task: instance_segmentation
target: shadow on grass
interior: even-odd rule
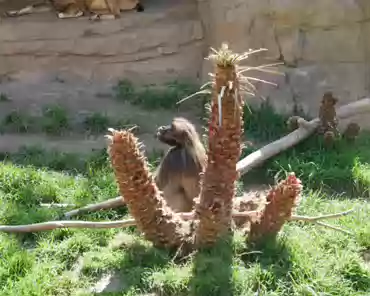
[[[253,246],[249,246],[248,250],[240,257],[248,268],[252,265],[258,264],[260,271],[253,284],[253,290],[257,293],[275,290],[277,290],[279,282],[291,283],[290,276],[293,269],[293,260],[291,252],[284,240],[273,238],[269,238]]]
[[[192,274],[189,285],[190,289],[190,295],[211,295],[218,296],[216,295],[224,296],[233,295],[232,278],[232,269],[233,253],[232,234],[221,240],[213,247],[199,250],[193,259],[193,265]]]
[[[102,278],[106,273],[113,274],[114,280],[101,291],[100,295],[125,295],[130,292],[137,291],[151,291],[153,288],[150,283],[150,276],[154,271],[163,269],[171,260],[171,253],[151,246],[151,244],[135,239],[134,241],[122,244],[119,249],[116,249],[113,253],[114,255],[108,258],[104,257],[101,252],[95,252],[91,254],[89,259],[90,263],[83,268],[82,272],[88,276],[92,276],[97,279]]]
[[[351,260],[353,261],[350,261],[344,265],[340,272],[341,276],[346,280],[350,282],[353,289],[359,292],[370,292],[370,282],[369,271],[361,265],[359,261],[355,260]]]
[[[185,272],[186,275],[182,274],[182,268],[187,269],[189,263],[187,258],[180,259],[181,262],[173,262],[174,253],[141,244],[134,244],[126,249],[127,254],[120,260],[115,262],[115,267],[119,268],[118,274],[123,281],[119,292],[123,294],[135,291],[155,293],[154,295],[216,295],[233,295],[232,280],[232,258],[233,254],[231,238],[221,241],[213,248],[199,250],[192,259],[192,264],[190,273]],[[117,294],[104,293],[101,295],[115,295]]]

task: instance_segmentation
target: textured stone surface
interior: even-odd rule
[[[223,41],[227,41],[235,51],[241,51],[251,48],[266,47],[269,53],[259,55],[259,62],[270,62],[283,61],[285,66],[280,69],[287,74],[285,78],[268,76],[269,79],[279,83],[278,90],[270,87],[258,87],[262,94],[267,96],[280,112],[291,112],[294,106],[301,108],[312,116],[316,116],[321,98],[325,91],[330,90],[339,98],[339,106],[369,95],[370,83],[369,69],[370,55],[370,44],[367,37],[370,32],[370,1],[364,0],[272,0],[248,1],[236,0],[227,1],[219,0],[198,0],[201,18],[205,21],[205,35],[208,43],[212,46],[219,46]],[[370,121],[366,115],[355,119],[360,121],[364,126],[370,127]],[[208,64],[203,65],[203,79],[209,70]]]
[[[143,13],[132,12],[123,12],[120,19],[96,22],[92,22],[85,18],[61,20],[51,13],[42,13],[11,19],[3,19],[0,28],[0,77],[6,77],[22,85],[36,84],[41,89],[54,77],[61,75],[74,82],[84,84],[88,82],[98,84],[102,87],[116,83],[118,79],[128,78],[138,83],[158,83],[179,78],[185,78],[195,80],[199,77],[200,66],[203,56],[203,32],[201,23],[198,16],[196,1],[190,2],[184,0],[175,2],[162,0],[155,4],[149,5]],[[6,89],[4,80],[0,87]]]
[[[52,13],[40,13],[17,18],[1,19],[0,32],[0,93],[5,94],[11,101],[0,102],[0,123],[9,112],[16,110],[38,115],[42,106],[58,104],[64,106],[71,115],[81,112],[97,112],[110,118],[124,119],[140,126],[140,138],[149,149],[168,149],[153,138],[153,133],[157,126],[169,123],[177,112],[172,110],[150,111],[115,100],[112,96],[101,96],[102,93],[112,94],[112,87],[121,79],[127,78],[137,84],[162,83],[177,79],[196,81],[200,75],[203,56],[204,36],[196,1],[179,1],[159,0],[154,3],[148,3],[144,12],[123,12],[120,19],[92,22],[86,18],[61,20]],[[16,151],[20,146],[39,144],[43,147],[71,152],[87,152],[107,146],[102,137],[94,138],[85,138],[81,135],[64,137],[60,139],[38,134],[6,134],[0,136],[0,151]],[[9,8],[20,8],[25,4],[24,0],[0,0],[0,13]],[[179,115],[185,116],[197,123],[196,116],[180,110]]]
[[[17,108],[25,108],[49,101],[68,103],[73,109],[85,105],[117,110],[115,103],[110,107],[91,96],[90,101],[87,96],[93,92],[106,91],[120,79],[127,78],[137,83],[161,83],[169,80],[185,78],[195,81],[199,78],[205,80],[210,69],[210,62],[202,60],[210,46],[217,47],[226,40],[235,51],[264,47],[270,50],[252,62],[270,62],[283,61],[285,65],[280,69],[286,73],[286,77],[260,76],[278,82],[279,88],[257,86],[260,94],[268,97],[280,112],[290,112],[295,108],[301,108],[312,116],[316,116],[321,97],[325,91],[330,90],[340,99],[339,106],[369,95],[370,87],[370,42],[368,37],[370,33],[370,0],[228,0],[207,0],[179,1],[160,0],[148,4],[144,13],[124,12],[119,20],[112,21],[90,22],[86,19],[59,20],[52,14],[32,15],[14,19],[3,19],[0,28],[0,90],[13,98]],[[366,115],[359,118],[363,126],[370,126]],[[257,97],[250,102],[259,102]],[[0,5],[9,1],[1,0]]]

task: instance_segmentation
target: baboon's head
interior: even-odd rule
[[[353,122],[350,122],[347,126],[345,132],[347,135],[354,136],[354,137],[358,135],[360,131],[361,128],[360,127],[357,123]]]
[[[199,137],[197,132],[193,124],[186,119],[181,117],[175,117],[172,122],[171,125],[161,126],[157,129],[156,136],[160,141],[166,144],[171,146],[182,147],[189,145],[193,145],[195,141],[199,141]]]
[[[335,106],[336,102],[337,104],[338,99],[333,96],[332,92],[327,92],[325,93],[324,94],[322,100],[323,105],[328,106]]]

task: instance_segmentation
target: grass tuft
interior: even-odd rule
[[[0,102],[8,102],[12,100],[4,93],[0,93]]]
[[[68,118],[68,114],[66,109],[61,106],[57,105],[51,105],[49,106],[45,106],[42,111],[42,115],[43,119],[41,122],[41,129],[48,134],[59,135],[66,131],[70,126],[70,119]]]
[[[138,105],[145,109],[153,110],[154,109],[172,109],[176,107],[176,103],[181,99],[196,91],[197,87],[191,83],[175,81],[171,81],[167,83],[163,86],[151,85],[147,85],[142,88],[135,88],[133,84],[128,80],[121,80],[118,84],[114,89],[116,95],[116,99],[119,100],[130,103],[134,105]]]
[[[48,135],[59,136],[63,136],[68,132],[78,134],[101,134],[106,131],[108,127],[112,127],[118,126],[122,128],[131,126],[133,125],[129,119],[115,119],[99,112],[89,113],[81,119],[77,116],[71,116],[65,108],[59,105],[47,105],[43,107],[40,115],[32,115],[26,112],[14,110],[5,115],[0,124],[0,132],[7,133],[44,133]]]

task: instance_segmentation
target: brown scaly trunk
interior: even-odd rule
[[[130,131],[117,131],[111,130],[113,135],[109,137],[111,141],[109,145],[109,154],[119,188],[120,193],[124,198],[130,212],[137,224],[138,229],[143,232],[145,237],[152,242],[155,246],[172,247],[185,247],[190,243],[189,239],[190,235],[190,224],[180,219],[165,203],[148,169],[145,158],[139,151],[137,138]]]
[[[235,192],[235,183],[237,176],[236,165],[241,153],[241,145],[240,141],[242,130],[242,120],[243,104],[239,94],[239,83],[234,62],[229,63],[227,59],[220,61],[221,56],[216,56],[216,73],[211,104],[211,117],[209,125],[208,154],[208,161],[202,182],[202,188],[200,196],[200,200],[196,207],[196,216],[199,221],[195,236],[197,245],[209,245],[215,243],[219,238],[228,234],[231,224],[231,217],[232,203]],[[229,53],[231,59],[231,52],[224,48],[225,52]],[[221,100],[221,107],[219,104]]]
[[[290,173],[286,180],[284,180],[271,189],[267,196],[267,204],[261,213],[259,218],[251,224],[248,241],[251,243],[257,243],[266,237],[275,237],[281,229],[285,222],[289,220],[292,214],[292,211],[298,202],[298,199],[302,190],[301,181],[296,177],[294,173]]]

